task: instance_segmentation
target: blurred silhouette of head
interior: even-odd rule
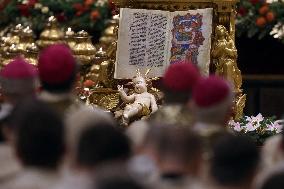
[[[64,126],[62,121],[58,115],[43,102],[33,99],[28,99],[23,101],[16,105],[16,106],[11,114],[10,120],[8,124],[14,128],[15,132],[15,142],[16,152],[21,162],[24,166],[28,166],[42,168],[47,168],[54,169],[58,166],[63,155],[65,151],[64,138]]]
[[[221,185],[226,186],[231,186],[250,185],[255,175],[256,171],[259,161],[260,155],[255,143],[251,140],[253,139],[243,136],[234,136],[229,134],[219,138],[216,142],[213,147],[213,156],[211,160],[211,173],[214,180]]]
[[[215,124],[220,124],[224,125],[227,122],[231,115],[231,111],[233,103],[233,93],[231,88],[228,82],[222,78],[217,76],[212,75],[207,78],[200,79],[197,83],[193,90],[192,100],[193,104],[192,108],[195,117],[197,121]]]
[[[89,167],[91,168],[99,165],[105,162],[110,162],[114,161],[125,162],[129,158],[131,153],[131,149],[129,140],[126,135],[112,125],[103,122],[95,126],[86,128],[81,134],[77,148],[77,156],[76,160],[78,165],[82,167]]]

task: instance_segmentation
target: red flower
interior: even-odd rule
[[[261,7],[258,12],[260,13],[258,14],[265,15],[269,10],[269,9],[268,5],[265,5]]]
[[[84,4],[86,5],[84,6],[91,6],[94,2],[94,0],[85,0]]]
[[[258,19],[257,17],[256,24],[258,27],[264,27],[265,26],[267,22],[265,18],[263,17],[259,17]]]
[[[21,5],[17,5],[17,6],[19,10],[21,15],[27,17],[30,15],[29,9],[29,5],[25,4],[19,4]]]
[[[96,20],[100,17],[100,13],[96,10],[92,11],[90,16],[92,20]]]
[[[80,16],[84,13],[81,11],[77,11],[76,14],[76,16]]]
[[[29,0],[27,4],[28,4],[28,6],[32,7],[33,6],[39,1],[37,0]]]
[[[56,17],[59,22],[63,22],[67,20],[66,16],[65,16],[64,12],[62,12],[58,14],[57,13]]]
[[[85,80],[83,84],[84,86],[85,87],[89,88],[95,85],[95,82],[91,80],[86,80],[86,82]]]
[[[80,3],[75,3],[74,5],[73,3],[73,8],[78,11],[82,11],[84,8],[84,6]]]
[[[258,0],[250,0],[250,2],[254,5],[258,3],[260,1]]]
[[[274,21],[275,19],[275,14],[271,11],[269,11],[266,16],[267,21],[270,22]]]
[[[240,7],[238,11],[238,14],[241,16],[245,16],[247,13],[247,9],[243,7]]]
[[[80,16],[89,9],[88,7],[83,5],[84,4],[79,3],[75,3],[74,5],[73,3],[73,7],[76,11],[76,16]]]

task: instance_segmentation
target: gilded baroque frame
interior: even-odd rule
[[[235,97],[234,104],[234,118],[239,120],[243,113],[243,109],[245,105],[246,95],[242,94],[242,88],[241,90],[242,81],[242,77],[240,71],[237,66],[237,51],[234,43],[234,50],[236,55],[229,60],[235,63],[231,70],[226,75],[222,69],[224,69],[217,66],[218,62],[218,57],[214,56],[214,44],[218,43],[218,38],[215,37],[218,26],[224,26],[229,37],[235,43],[235,27],[236,5],[238,2],[238,0],[114,0],[114,2],[118,8],[135,8],[160,10],[175,11],[181,11],[198,9],[207,8],[213,8],[213,28],[211,40],[213,45],[212,48],[210,62],[210,73],[218,73],[222,75],[227,78],[231,79],[234,86]]]

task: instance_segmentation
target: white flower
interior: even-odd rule
[[[40,3],[35,3],[34,8],[36,9],[40,9],[44,6]]]
[[[267,3],[271,3],[278,2],[278,0],[266,0]]]
[[[237,123],[233,120],[230,120],[228,124],[231,126],[235,126],[233,125]]]
[[[96,3],[97,8],[98,7],[101,7],[105,5],[106,4],[106,0],[98,0]]]
[[[23,0],[22,3],[23,4],[28,4],[28,0]],[[21,2],[20,0],[19,2]]]
[[[45,14],[46,13],[48,13],[49,9],[49,8],[45,6],[46,7],[42,7],[41,12]]]
[[[267,125],[267,126],[266,130],[269,131],[275,131],[276,133],[280,133],[282,131],[283,125],[283,120],[278,120],[273,123],[272,121],[271,124]]]
[[[273,125],[275,129],[276,133],[280,133],[282,131],[283,125],[283,120],[278,120],[276,121],[275,121]]]
[[[238,132],[242,131],[244,129],[242,128],[241,127],[241,126],[239,122],[235,122],[234,120],[230,120],[228,124],[229,124],[229,126],[233,128],[233,130],[237,131]]]
[[[235,123],[233,128],[234,130],[239,132],[243,130],[243,128],[241,127],[239,122],[238,122],[236,123]]]
[[[284,36],[284,25],[280,22],[276,24],[271,31],[270,34],[271,35],[275,38],[277,38],[282,39]]]
[[[252,116],[250,117],[246,116],[246,121],[248,121],[248,122],[247,124],[250,129],[251,130],[253,126],[254,130],[261,126],[260,122],[264,120],[264,118],[260,113],[256,116]]]
[[[259,113],[257,116],[253,116],[249,117],[247,115],[246,120],[253,123],[257,122],[258,123],[259,123],[264,120],[264,116],[263,118],[262,114]]]
[[[252,131],[256,130],[256,127],[251,123],[247,123],[247,125],[245,127],[246,131]]]
[[[274,125],[271,121],[271,124],[267,125],[267,126],[266,130],[269,131],[274,131],[275,129]]]

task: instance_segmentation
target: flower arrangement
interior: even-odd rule
[[[275,120],[275,117],[263,117],[260,113],[256,116],[254,116],[248,117],[250,116],[245,116],[238,121],[231,120],[229,123],[229,127],[236,133],[242,135],[246,135],[252,138],[258,145],[262,145],[266,138],[281,132],[282,130],[283,125],[282,124],[282,120]]]
[[[32,25],[34,31],[39,32],[43,30],[45,24],[48,17],[52,15],[55,16],[62,26],[70,26],[74,30],[79,30],[83,29],[91,33],[96,32],[101,32],[105,27],[105,23],[106,19],[110,18],[112,9],[114,9],[114,5],[111,1],[105,0],[0,0],[0,10],[1,14],[0,19],[0,28],[5,27],[10,24],[14,24],[19,23]]]
[[[280,1],[268,0],[270,1],[260,0],[240,0],[240,3],[238,7],[238,12],[237,16],[236,25],[237,36],[240,36],[244,34],[250,37],[256,36],[260,39],[267,35],[271,35],[278,38],[284,42],[284,3]]]

